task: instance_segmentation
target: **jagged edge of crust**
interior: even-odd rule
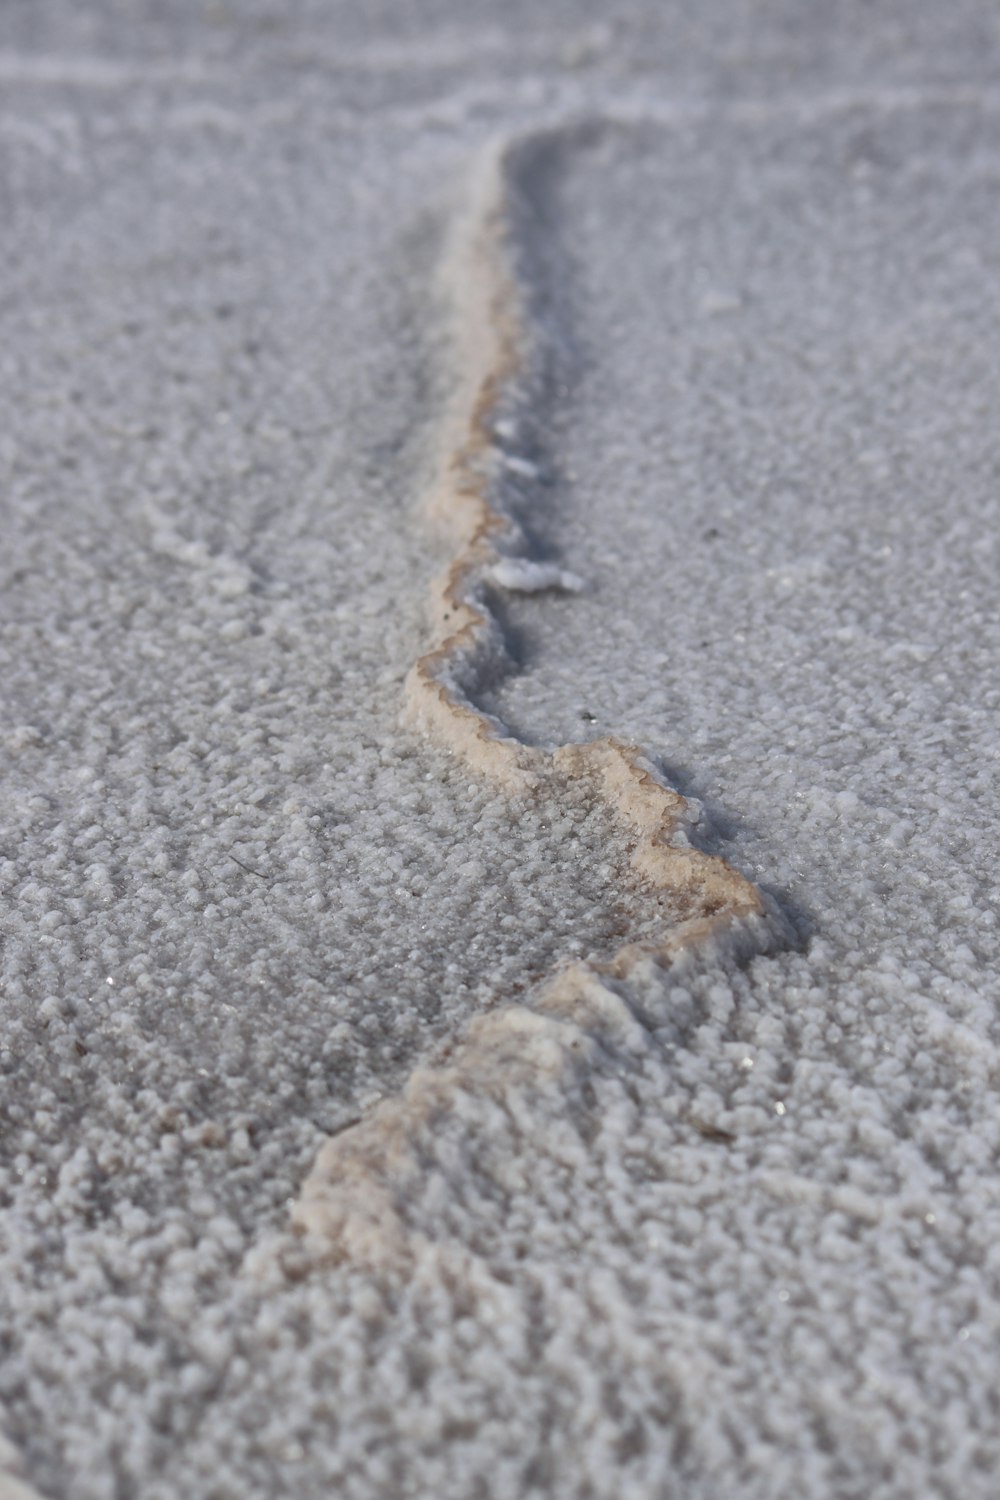
[[[517,422],[518,409],[530,404],[538,359],[525,296],[518,279],[509,204],[522,153],[538,151],[538,137],[492,148],[474,178],[469,212],[457,228],[442,271],[452,300],[457,360],[463,378],[446,421],[445,451],[428,500],[428,511],[451,528],[457,541],[456,556],[432,589],[433,640],[407,675],[405,718],[474,768],[490,774],[513,792],[529,790],[545,781],[591,780],[614,817],[636,837],[631,861],[638,877],[663,890],[695,894],[701,919],[713,930],[734,920],[764,916],[764,904],[756,887],[724,860],[689,847],[685,831],[690,821],[685,799],[661,781],[639,747],[609,737],[547,751],[519,743],[497,720],[477,707],[462,683],[474,682],[491,661],[505,657],[502,637],[485,601],[481,579],[493,564],[519,547],[519,526],[504,506],[504,457],[496,437],[501,422]],[[619,954],[615,972],[626,972]]]
[[[476,1099],[547,1088],[603,1047],[637,1051],[650,1044],[648,1031],[621,981],[644,964],[670,965],[679,972],[694,963],[762,952],[784,940],[780,919],[751,882],[722,859],[691,847],[685,831],[690,822],[684,797],[665,785],[639,748],[612,737],[546,750],[522,744],[473,702],[476,680],[505,659],[502,635],[485,602],[482,576],[499,557],[517,551],[520,531],[503,504],[503,457],[496,434],[531,398],[535,352],[524,294],[517,278],[509,205],[522,150],[538,150],[538,136],[495,146],[477,167],[466,216],[457,227],[442,269],[452,301],[461,384],[444,423],[444,452],[427,508],[456,535],[455,559],[434,586],[432,640],[407,677],[405,718],[475,770],[487,774],[513,795],[584,780],[632,838],[631,864],[637,880],[674,895],[693,916],[670,924],[658,938],[626,944],[605,961],[576,962],[551,977],[530,1004],[505,1005],[469,1022],[445,1059],[413,1071],[402,1091],[322,1147],[291,1214],[299,1248],[256,1258],[259,1274],[295,1275],[330,1260],[411,1274],[421,1265],[457,1259],[468,1272],[468,1252],[417,1227],[410,1212],[419,1196],[436,1121]]]

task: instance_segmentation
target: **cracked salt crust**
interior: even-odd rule
[[[2,1292],[16,1347],[0,1368],[0,1394],[30,1482],[51,1497],[223,1495],[555,1495],[994,1494],[996,1200],[993,645],[989,318],[991,62],[978,6],[818,16],[635,5],[575,73],[570,11],[510,13],[502,46],[480,47],[485,13],[422,15],[421,73],[334,75],[325,59],[365,44],[372,13],[298,17],[246,32],[174,9],[123,32],[111,14],[40,1],[4,70],[21,117],[45,129],[4,135],[11,333],[0,356],[9,475],[4,638],[13,727],[4,872],[17,901],[6,937]],[[525,670],[507,681],[458,670],[452,686],[539,744],[572,741],[581,708],[661,755],[708,808],[701,835],[802,904],[809,948],[747,962],[705,951],[548,991],[547,1012],[501,1007],[406,1082],[424,1047],[597,932],[605,953],[658,929],[648,893],[606,904],[631,857],[585,783],[504,804],[477,775],[397,734],[393,720],[434,558],[398,497],[414,495],[442,393],[427,386],[440,326],[425,293],[441,249],[431,224],[488,134],[527,135],[554,110],[632,118],[632,130],[555,131],[535,162],[525,273],[555,362],[544,455],[499,419],[493,432],[546,479],[532,534],[592,589],[503,599],[504,628],[523,632]],[[341,1132],[341,1197],[299,1197],[316,1145],[379,1093],[386,1132]],[[326,1265],[282,1228],[290,1199],[316,1212]],[[182,140],[156,123],[191,88],[200,94]],[[153,550],[157,526],[198,550],[199,568]],[[374,1241],[348,1189],[377,1182]]]

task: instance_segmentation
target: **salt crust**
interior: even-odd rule
[[[721,859],[694,850],[684,835],[685,801],[661,782],[638,749],[612,738],[543,752],[518,743],[476,705],[477,677],[501,671],[505,646],[477,581],[513,564],[497,548],[519,540],[516,520],[504,504],[503,474],[511,469],[494,435],[524,430],[524,413],[536,399],[542,356],[515,269],[519,252],[510,201],[518,195],[518,173],[532,168],[538,144],[532,138],[490,151],[472,181],[470,209],[459,225],[445,261],[443,279],[455,298],[453,313],[459,364],[458,394],[446,425],[446,449],[427,509],[455,533],[461,548],[435,593],[436,640],[412,670],[407,681],[408,719],[516,795],[530,788],[589,785],[636,841],[630,860],[637,877],[670,896],[669,919],[656,937],[624,946],[608,961],[566,969],[543,990],[531,1009],[510,1006],[473,1023],[442,1071],[416,1073],[399,1097],[323,1147],[292,1217],[314,1254],[369,1264],[410,1259],[403,1201],[414,1192],[413,1177],[421,1172],[415,1143],[426,1123],[445,1112],[456,1095],[493,1097],[530,1086],[536,1075],[559,1076],[609,1030],[633,1038],[638,1022],[626,1001],[603,981],[627,978],[636,965],[654,960],[669,967],[687,948],[729,943],[735,951],[767,947],[781,924],[765,922],[765,904],[751,884]],[[560,573],[527,559],[520,566],[554,578]]]
[[[228,1287],[248,1241],[224,1184],[243,1181],[254,1216],[266,1163],[234,1119],[210,1142],[212,1116],[180,1121],[192,1196],[157,1201],[157,1136],[138,1111],[119,1118],[117,1149],[147,1174],[144,1201],[121,1163],[109,1215],[105,1153],[117,1132],[93,1130],[104,1081],[96,1070],[76,1124],[29,1072],[38,1050],[18,1054],[44,1118],[18,1122],[17,1203],[3,1286],[16,1291],[19,1352],[4,1371],[4,1392],[33,1473],[55,1495],[490,1495],[993,1496],[996,1470],[995,1119],[995,947],[980,891],[982,830],[967,818],[966,791],[987,790],[990,761],[973,693],[967,706],[975,756],[928,762],[922,735],[952,718],[913,698],[908,734],[915,770],[882,755],[881,790],[845,763],[807,787],[797,847],[845,865],[842,887],[809,951],[733,970],[680,958],[668,975],[636,965],[622,997],[613,981],[590,991],[575,1046],[535,1018],[509,1028],[505,1090],[460,1059],[450,1099],[396,1163],[405,1227],[402,1277],[389,1256],[367,1271],[347,1258],[321,1269],[294,1238],[260,1250],[235,1296]],[[804,170],[786,144],[793,133],[821,170],[890,171],[901,197],[885,199],[885,220],[924,229],[904,173],[885,165],[887,112],[900,109],[904,155],[920,174],[950,163],[953,182],[974,181],[977,88],[965,87],[966,116],[920,85],[901,106],[884,86],[840,101],[837,131],[823,122],[823,99],[759,107],[777,132],[734,142],[702,127],[690,200],[724,161],[777,162],[781,194]],[[914,667],[944,629],[935,596],[961,621],[960,585],[981,611],[961,643],[972,688],[981,687],[975,653],[992,629],[976,573],[952,546],[921,601],[926,634],[889,647],[912,696]],[[104,1020],[82,1034],[71,988],[50,968],[44,1066],[67,1089],[85,1036],[105,1075],[117,1065]],[[199,590],[163,601],[190,628],[219,574],[222,611],[243,599],[217,535],[200,551]],[[56,755],[46,723],[20,703],[11,752],[25,769],[25,810],[39,786],[39,750]],[[838,620],[843,692],[860,695],[859,663],[879,689],[884,651]],[[963,52],[960,6],[952,38],[933,36],[934,78],[973,78],[981,43]],[[133,1031],[126,1056],[154,1114],[168,1104],[172,1085]],[[46,59],[45,76],[129,88],[142,70],[61,66]],[[53,115],[24,151],[56,161],[73,157],[72,131]],[[108,814],[121,792],[80,782],[78,835]],[[649,59],[649,44],[573,37],[574,56]],[[872,850],[910,850],[876,877],[849,837],[863,807]],[[136,1012],[120,947],[109,966],[122,982],[100,1009],[124,1026]],[[965,479],[978,470],[959,442],[983,427],[960,406],[946,446]],[[720,326],[745,304],[723,285],[691,297]],[[282,650],[322,674],[292,610],[284,609]],[[901,927],[898,941],[863,947],[888,890]],[[920,72],[897,33],[874,69]],[[470,126],[464,104],[432,99],[421,117]],[[385,765],[371,798],[398,796],[407,762]],[[52,958],[31,927],[14,930],[13,955]],[[262,815],[251,855],[291,852]],[[77,930],[116,935],[90,892]],[[389,538],[353,557],[363,603],[367,555],[393,566]],[[246,641],[246,621],[205,608],[205,642],[218,624]],[[103,770],[116,762],[83,719],[79,742]],[[491,819],[491,799],[463,798],[460,778],[447,788],[478,822]],[[921,521],[928,504],[917,472],[900,515]],[[275,1111],[295,1109],[290,1076],[274,1068]],[[64,825],[33,827],[66,864]],[[804,30],[772,33],[784,69]],[[427,1098],[450,1081],[441,1067],[413,1082]],[[300,797],[315,787],[302,746],[294,769]],[[305,549],[296,582],[304,601],[316,601]],[[41,906],[57,916],[70,898],[49,882]],[[262,140],[247,165],[248,182],[268,172]],[[123,881],[113,846],[90,862]],[[739,20],[723,7],[727,48],[739,50]],[[274,790],[278,779],[258,753],[256,788]],[[843,38],[811,67],[844,67]],[[377,656],[365,656],[353,689],[375,682]],[[195,473],[239,445],[194,452]],[[302,951],[283,950],[307,988],[313,982]],[[380,644],[395,663],[401,646],[387,618]],[[373,591],[406,597],[402,569]],[[756,734],[752,695],[731,702]],[[915,920],[912,896],[923,874],[926,921]],[[250,115],[235,109],[225,125],[238,140]],[[64,438],[63,416],[28,429]],[[307,520],[312,547],[323,534],[321,506]],[[671,55],[691,64],[671,16]],[[974,204],[952,219],[980,234]],[[207,999],[219,994],[193,966],[188,973]],[[9,993],[32,998],[30,966]],[[299,891],[321,892],[307,859]],[[69,548],[63,578],[84,589]],[[828,732],[843,717],[822,699]],[[959,331],[972,349],[981,320]],[[280,981],[258,967],[262,994]],[[344,484],[350,459],[330,456]],[[877,209],[866,230],[880,246]],[[197,672],[180,684],[197,698]],[[55,1192],[41,1179],[59,1165]]]

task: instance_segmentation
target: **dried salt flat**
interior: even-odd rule
[[[992,338],[977,270],[995,237],[984,111],[975,102],[756,105],[732,125],[709,103],[664,130],[658,85],[641,94],[653,19],[636,10],[632,32],[493,36],[488,67],[511,70],[490,104],[478,35],[426,44],[412,75],[376,47],[355,95],[328,98],[294,31],[242,44],[248,83],[212,82],[228,120],[126,58],[72,108],[79,152],[63,162],[45,87],[68,87],[64,68],[27,68],[22,104],[53,144],[40,182],[32,137],[11,132],[11,258],[19,315],[3,379],[21,443],[11,451],[6,805],[17,815],[4,874],[14,895],[5,975],[4,1236],[6,1470],[48,1495],[581,1495],[991,1492],[992,932],[981,894],[990,866],[989,577],[972,545],[988,533],[989,428],[979,410]],[[588,590],[504,596],[500,556],[578,571]],[[649,755],[662,756],[707,808],[674,797]],[[440,102],[442,77],[483,94],[475,110]],[[428,490],[446,527],[439,545],[415,503]],[[797,926],[805,949],[747,958]],[[966,64],[958,46],[933,49],[937,78]],[[345,13],[344,42],[363,54],[365,27]],[[871,77],[863,46],[836,81]],[[795,447],[785,501],[767,487]],[[265,97],[290,67],[299,96]],[[224,27],[205,58],[231,61]],[[35,232],[56,203],[62,234]]]

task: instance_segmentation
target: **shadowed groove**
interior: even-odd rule
[[[525,556],[524,534],[505,496],[506,461],[540,392],[544,350],[529,312],[529,292],[519,271],[520,244],[513,206],[552,144],[564,144],[580,127],[562,127],[495,146],[477,166],[465,215],[457,224],[441,271],[450,297],[459,385],[443,424],[442,454],[426,508],[454,536],[454,560],[432,589],[431,643],[407,676],[405,719],[512,797],[582,795],[600,802],[627,837],[635,882],[669,898],[663,928],[655,936],[624,944],[608,960],[573,963],[553,975],[529,1004],[505,1004],[470,1022],[442,1060],[414,1072],[399,1095],[378,1105],[367,1118],[324,1145],[293,1209],[293,1226],[306,1242],[294,1269],[331,1259],[400,1270],[425,1261],[469,1269],[467,1252],[419,1226],[416,1204],[430,1171],[449,1173],[434,1157],[435,1121],[474,1110],[477,1098],[503,1105],[579,1079],[600,1049],[637,1053],[654,1044],[621,984],[636,970],[651,963],[683,970],[691,963],[764,951],[783,938],[782,923],[755,885],[721,858],[690,846],[687,801],[663,782],[639,748],[613,737],[548,749],[524,744],[475,703],[477,684],[509,667],[502,632],[487,603],[488,572],[503,558]]]

